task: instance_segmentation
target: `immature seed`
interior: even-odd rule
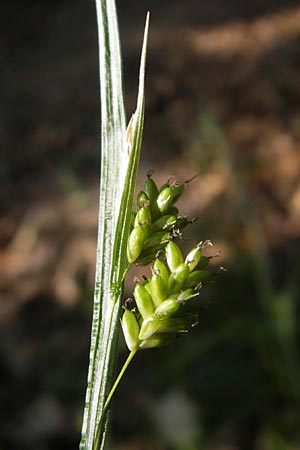
[[[139,209],[136,214],[134,225],[136,227],[140,226],[143,230],[145,239],[148,235],[150,230],[151,220],[151,215],[150,211],[148,207],[144,207],[140,209]]]
[[[176,226],[177,218],[177,217],[173,215],[164,215],[156,220],[151,226],[150,231],[150,233],[154,233],[163,230],[170,231],[175,224]]]
[[[157,259],[154,261],[153,271],[159,274],[167,287],[168,284],[170,273],[168,269],[164,263],[161,260]]]
[[[171,334],[173,333],[165,334],[156,333],[153,335],[148,339],[143,341],[139,344],[139,348],[142,349],[154,348],[159,347],[170,344],[174,339],[176,335],[176,333]]]
[[[202,242],[199,243],[199,244],[190,251],[186,257],[185,262],[185,263],[188,267],[191,273],[194,269],[195,269],[200,260],[201,256],[201,248]]]
[[[142,341],[148,339],[154,334],[155,334],[160,327],[160,321],[156,318],[153,316],[151,316],[146,319],[142,323],[138,338]]]
[[[167,287],[162,277],[159,273],[154,272],[149,283],[150,293],[151,291],[151,296],[156,307],[158,307],[167,297],[168,292]]]
[[[144,190],[148,197],[150,201],[151,202],[155,202],[159,193],[158,188],[156,184],[151,177],[147,175],[147,178],[145,182],[145,188]]]
[[[183,261],[184,262],[182,253],[179,247],[172,241],[171,241],[167,244],[166,249],[166,257],[168,265],[172,273]]]
[[[146,181],[145,180],[144,190],[148,197],[150,202],[150,207],[152,216],[152,220],[156,218],[159,212],[158,210],[156,201],[159,193],[158,189],[156,184],[149,175]]]
[[[169,333],[184,332],[188,331],[190,321],[185,319],[179,318],[170,318],[163,320],[159,321],[160,325],[159,330],[160,333]]]
[[[179,308],[180,304],[173,298],[168,298],[168,299],[162,302],[155,311],[155,317],[159,318],[160,319],[166,319],[172,316]]]
[[[185,281],[186,281],[189,275],[189,268],[183,263],[181,263],[181,264],[177,266],[175,270],[173,271],[172,272],[169,278],[168,286],[168,290],[169,294],[173,294],[183,289]]]
[[[153,248],[154,250],[157,246],[161,246],[168,243],[169,237],[169,233],[165,231],[160,231],[150,235],[145,241],[143,245],[143,251],[146,252],[152,251]]]
[[[175,297],[179,303],[183,303],[190,299],[195,297],[199,295],[199,293],[195,293],[194,289],[190,288],[188,288],[178,294],[172,296]]]
[[[173,192],[172,188],[168,185],[168,187],[165,187],[159,194],[157,198],[157,205],[160,212],[162,213],[166,212],[171,205],[172,205],[173,197]]]
[[[127,247],[127,258],[129,263],[133,263],[139,256],[141,252],[143,249],[144,238],[145,238],[144,232],[141,226],[138,226],[134,227],[130,234]]]
[[[134,292],[134,296],[137,306],[138,309],[144,320],[145,319],[154,313],[155,309],[151,296],[147,290],[143,285],[137,284],[135,287]]]
[[[204,286],[211,283],[212,282],[214,278],[214,274],[212,272],[205,270],[198,270],[189,274],[189,275],[184,285],[186,289],[187,288],[197,288],[199,285]]]
[[[150,200],[148,196],[144,191],[140,191],[138,194],[137,199],[137,209],[144,208],[144,207],[148,207],[150,204]]]
[[[185,187],[184,183],[182,183],[175,185],[173,188],[173,203],[174,203],[180,198],[184,191]]]
[[[131,351],[137,348],[138,344],[138,340],[139,332],[140,332],[139,325],[135,316],[133,312],[127,309],[126,309],[123,315],[121,322],[123,332],[126,344],[130,351]]]

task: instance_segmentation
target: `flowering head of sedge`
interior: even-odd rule
[[[142,283],[137,283],[133,292],[136,308],[132,310],[126,308],[121,322],[126,343],[130,351],[163,346],[173,341],[179,333],[187,332],[198,320],[198,307],[192,299],[195,299],[197,304],[201,288],[213,282],[216,274],[206,268],[211,258],[202,254],[202,250],[206,245],[211,245],[210,241],[200,242],[184,257],[178,245],[170,240],[165,247],[165,263],[160,259],[156,258],[153,265],[151,277]]]

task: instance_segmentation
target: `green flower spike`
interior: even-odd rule
[[[135,263],[140,265],[144,265],[148,264],[156,258],[158,252],[163,249],[171,238],[180,237],[182,229],[192,222],[186,216],[180,216],[178,210],[174,205],[184,191],[185,183],[178,184],[167,182],[158,189],[157,185],[151,177],[152,173],[149,172],[144,186],[144,190],[138,193],[136,205],[136,211],[133,215],[133,228],[130,234],[127,251],[128,261],[129,264]]]
[[[201,250],[206,246],[211,245],[210,241],[200,242],[184,258],[179,246],[170,240],[165,248],[166,264],[156,257],[152,270],[152,276],[141,284],[136,284],[133,295],[137,306],[134,310],[125,310],[121,322],[125,341],[130,353],[121,370],[109,394],[107,402],[109,402],[124,373],[137,351],[144,349],[161,347],[174,341],[178,334],[186,332],[198,323],[198,315],[199,309],[196,305],[197,301],[193,302],[191,300],[199,296],[199,289],[215,280],[215,275],[206,268],[211,257],[202,256]],[[141,225],[137,218],[131,236],[139,236]],[[138,201],[141,208],[146,208],[150,205],[142,204]]]
[[[183,255],[178,245],[171,241],[167,245],[165,250],[167,265],[159,259],[155,260],[152,270],[152,276],[142,284],[137,284],[134,291],[134,297],[136,302],[137,310],[140,315],[138,338],[136,329],[134,330],[134,340],[139,339],[137,343],[133,340],[138,349],[154,347],[156,342],[163,343],[162,335],[168,334],[175,336],[177,332],[187,332],[191,325],[191,318],[195,323],[195,318],[194,308],[188,308],[189,301],[199,295],[199,289],[213,281],[215,275],[210,270],[198,270],[198,266],[203,256],[201,253],[202,248],[211,245],[210,241],[202,242],[198,243],[187,255],[184,260]],[[151,339],[151,343],[146,342]],[[159,335],[156,341],[156,335]]]
[[[136,305],[133,310],[125,309],[121,322],[125,341],[130,353],[107,398],[106,407],[124,373],[137,351],[143,349],[159,347],[173,342],[178,334],[186,332],[198,323],[199,305],[196,298],[199,294],[199,290],[213,281],[215,276],[207,267],[211,258],[202,254],[202,249],[208,245],[212,245],[210,241],[200,242],[184,257],[180,248],[173,240],[182,236],[181,230],[194,221],[189,221],[187,217],[180,215],[178,209],[174,205],[184,192],[185,186],[190,180],[180,184],[169,181],[159,188],[151,177],[153,173],[149,172],[142,191],[137,194],[136,209],[132,214],[131,230],[129,236],[127,248],[127,257],[129,265],[133,263],[141,265],[146,265],[154,261],[151,277],[142,283],[137,283],[133,293]],[[166,262],[159,259],[164,254]]]

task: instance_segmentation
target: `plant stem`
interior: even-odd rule
[[[107,409],[109,405],[113,395],[116,389],[124,374],[130,363],[134,357],[138,350],[138,348],[134,349],[129,353],[128,357],[125,362],[108,396],[105,403],[103,410],[103,414],[105,414],[106,410]]]
[[[125,362],[108,395],[103,408],[102,413],[97,431],[93,444],[93,449],[96,449],[95,450],[99,448],[100,434],[100,433],[102,429],[102,425],[106,417],[106,414],[110,404],[111,400],[116,389],[130,363],[134,357],[138,350],[138,348],[131,350]]]
[[[104,434],[107,427],[106,421],[102,421],[102,430],[99,429],[99,418],[102,414],[103,406],[115,375],[115,370],[118,348],[119,321],[121,308],[123,283],[116,280],[113,286],[111,280],[113,271],[124,272],[126,261],[124,256],[115,261],[114,255],[114,248],[116,237],[125,239],[123,235],[116,231],[124,188],[129,158],[126,148],[126,122],[123,95],[121,51],[119,40],[118,24],[115,0],[96,0],[99,46],[101,109],[101,179],[99,209],[98,240],[97,245],[94,302],[88,376],[85,407],[82,427],[81,450],[92,450],[94,446],[94,437],[99,433],[100,450],[104,447],[105,438]],[[128,208],[131,215],[132,208],[129,200]]]
[[[123,293],[124,277],[128,269],[126,262],[126,250],[131,224],[133,198],[139,159],[144,119],[144,84],[147,42],[149,23],[149,14],[147,14],[141,58],[137,106],[130,122],[130,133],[126,133],[125,111],[123,97],[121,54],[115,0],[96,0],[98,25],[100,65],[101,109],[101,178],[95,290],[90,353],[90,357],[80,450],[103,450],[107,433],[111,396],[122,376],[120,375],[113,386],[118,349],[119,326]],[[125,364],[123,374],[134,355],[132,353]]]

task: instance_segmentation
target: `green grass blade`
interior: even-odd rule
[[[82,433],[80,448],[87,450],[93,448],[94,439],[99,421],[98,417],[105,400],[106,389],[106,379],[110,371],[105,355],[116,347],[115,338],[109,330],[109,324],[114,321],[119,312],[114,307],[116,303],[111,294],[110,275],[112,268],[112,258],[114,238],[122,192],[122,185],[119,181],[120,173],[120,160],[124,161],[126,154],[125,132],[126,128],[125,111],[123,97],[121,55],[118,31],[117,16],[114,1],[96,0],[99,44],[100,81],[101,103],[101,176],[96,269],[93,319],[91,337],[90,360]]]
[[[127,170],[121,202],[120,213],[116,233],[116,237],[114,251],[114,259],[115,266],[112,275],[112,285],[119,285],[123,279],[125,268],[124,262],[126,258],[126,251],[128,238],[130,230],[132,207],[133,198],[139,161],[140,152],[142,137],[144,120],[145,88],[145,78],[146,56],[148,37],[150,15],[148,12],[146,20],[140,66],[138,94],[136,111],[132,116],[128,126],[126,135],[127,147],[127,151],[129,155],[129,162]]]
[[[130,226],[131,211],[142,136],[144,112],[144,80],[147,36],[149,17],[147,19],[142,56],[137,109],[130,124],[129,131],[126,135],[123,97],[121,57],[115,0],[96,0],[99,36],[101,103],[101,142],[102,146],[100,199],[95,291],[88,381],[80,447],[83,450],[103,450],[107,425],[107,417],[102,414],[107,396],[114,382],[119,328],[119,319],[123,288],[123,281],[126,264],[126,249]]]

